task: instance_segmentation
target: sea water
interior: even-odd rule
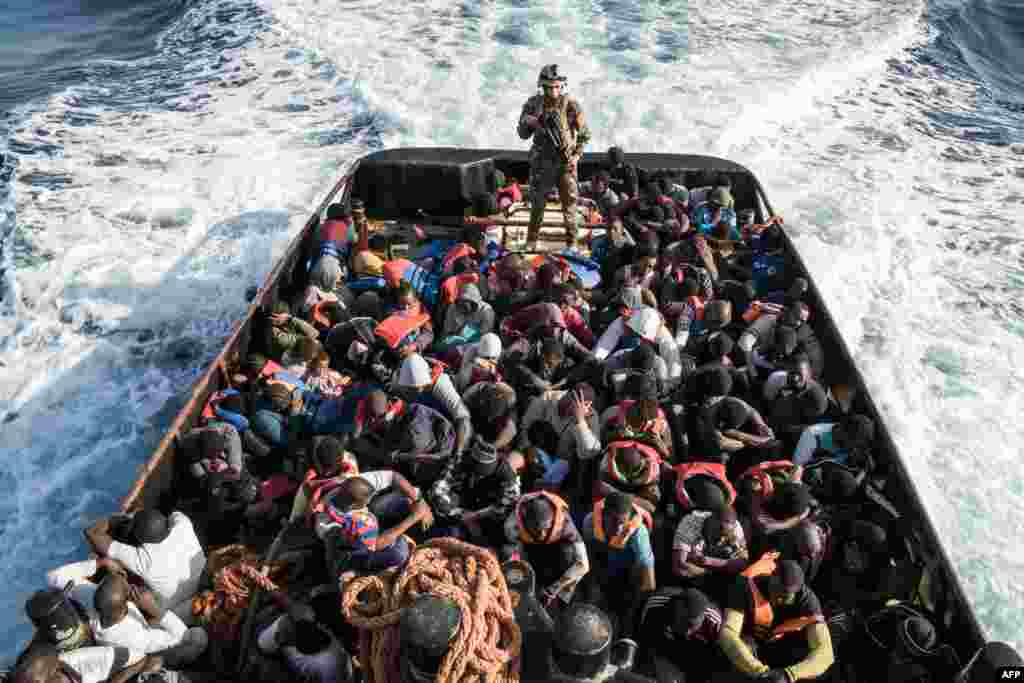
[[[767,0],[763,2],[652,0],[421,0],[398,4],[376,0],[150,0],[12,0],[0,8],[0,436],[0,536],[5,590],[0,598],[0,653],[8,663],[31,632],[22,605],[50,568],[85,555],[82,528],[114,508],[246,305],[245,290],[261,282],[315,205],[354,157],[398,145],[455,145],[523,148],[514,127],[541,65],[558,62],[593,129],[592,151],[618,144],[628,152],[710,153],[742,162],[757,174],[808,264],[896,440],[988,634],[1024,649],[1024,533],[1023,421],[1024,371],[1024,261],[1024,5],[1018,0]]]

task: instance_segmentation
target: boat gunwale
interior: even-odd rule
[[[145,463],[139,467],[139,475],[120,505],[121,512],[130,512],[139,507],[144,496],[151,476],[155,476],[163,466],[173,467],[174,442],[182,431],[191,427],[189,423],[198,406],[203,405],[219,384],[226,384],[226,362],[237,349],[244,334],[249,331],[255,318],[263,307],[268,304],[267,298],[274,290],[287,265],[297,258],[307,237],[307,233],[319,223],[319,217],[337,194],[346,190],[359,164],[355,164],[338,180],[301,229],[292,239],[273,269],[268,273],[242,318],[234,324],[232,333],[225,342],[223,347],[204,372],[193,384],[189,399],[180,409],[161,440]]]

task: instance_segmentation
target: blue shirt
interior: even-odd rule
[[[597,540],[594,533],[593,518],[593,513],[588,513],[583,522],[583,534],[585,543],[589,546],[600,546],[606,558],[606,565],[604,569],[609,578],[616,578],[627,575],[633,569],[646,569],[654,567],[655,561],[648,530],[643,524],[635,531],[622,549],[616,549]]]

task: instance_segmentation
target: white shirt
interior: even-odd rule
[[[112,675],[128,666],[136,664],[144,657],[142,653],[119,647],[99,646],[89,646],[58,654],[59,659],[79,674],[82,678],[82,683],[103,683]]]
[[[129,602],[127,615],[119,622],[104,629],[98,616],[90,618],[90,623],[98,644],[124,647],[146,654],[153,654],[180,644],[184,638],[187,628],[178,616],[169,610],[165,613],[158,626],[150,626],[145,617],[135,604]]]
[[[189,599],[197,592],[199,581],[206,564],[206,557],[190,519],[182,512],[173,512],[168,519],[171,529],[167,538],[159,544],[144,544],[139,547],[131,546],[115,541],[110,546],[107,556],[121,562],[125,567],[145,580],[147,584],[160,598],[166,607],[172,608]]]
[[[75,584],[69,596],[84,609],[98,644],[125,648],[145,654],[152,654],[180,644],[188,628],[177,615],[168,610],[158,626],[150,626],[145,617],[134,603],[128,603],[128,614],[119,622],[104,629],[94,605],[95,594],[99,586],[86,579],[97,571],[96,560],[87,560],[62,566],[48,573],[47,582],[50,587],[62,590],[69,581]]]
[[[277,633],[282,621],[288,615],[282,615],[260,633],[257,641],[259,649],[266,654],[273,654],[282,650],[289,665],[297,675],[324,683],[334,683],[337,679],[339,663],[345,660],[347,654],[339,642],[329,633],[331,641],[329,647],[318,653],[311,655],[302,654],[294,645],[280,646],[277,641]]]

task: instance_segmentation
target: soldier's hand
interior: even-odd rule
[[[541,122],[539,117],[532,115],[525,115],[524,120],[529,127],[535,130],[541,127]]]

